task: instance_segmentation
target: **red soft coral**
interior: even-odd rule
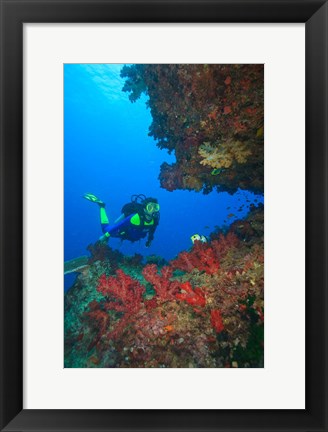
[[[173,270],[169,266],[165,266],[161,269],[161,273],[158,273],[158,267],[154,264],[150,264],[145,266],[142,273],[146,280],[151,283],[156,291],[157,298],[162,301],[166,301],[171,300],[175,298],[175,293],[179,287],[179,283],[175,281],[171,281],[170,279],[172,276]]]
[[[99,279],[99,283],[97,290],[107,297],[113,298],[115,300],[109,300],[104,307],[108,310],[114,310],[118,312],[124,312],[124,315],[109,334],[113,339],[117,338],[131,321],[134,316],[138,313],[141,307],[142,296],[144,289],[142,285],[136,280],[127,275],[121,270],[116,270],[116,277],[113,276],[107,277],[103,274]]]
[[[237,235],[232,232],[227,233],[229,234],[223,235],[221,232],[217,238],[211,241],[211,246],[212,248],[215,252],[216,256],[220,259],[228,253],[231,249],[236,247],[240,244],[240,240],[238,239]]]
[[[105,296],[114,297],[115,301],[110,301],[106,304],[107,309],[112,309],[121,312],[129,313],[130,314],[135,313],[140,309],[141,305],[142,296],[144,289],[142,285],[136,280],[125,274],[121,269],[116,271],[116,277],[113,276],[107,277],[103,274],[99,279],[99,283],[97,289],[100,292]]]
[[[195,261],[194,257],[190,252],[184,251],[185,252],[181,252],[175,260],[171,261],[171,266],[175,269],[179,269],[187,272],[191,272],[193,269],[197,268],[197,264]]]
[[[109,328],[110,318],[107,312],[99,308],[99,303],[95,301],[89,302],[89,311],[85,313],[85,318],[90,322],[92,330],[95,335],[89,344],[87,350],[89,351],[95,346],[96,346],[108,329]]]
[[[194,253],[199,260],[199,267],[198,265],[199,270],[202,270],[209,274],[214,274],[218,271],[219,267],[219,261],[215,251],[210,244],[208,247],[207,244],[201,243],[203,242],[196,241],[193,250]]]
[[[217,310],[211,310],[211,324],[213,328],[217,333],[221,333],[224,329],[223,321],[222,318],[220,310],[215,309]]]
[[[189,252],[183,252],[179,254],[178,258],[171,262],[172,267],[175,268],[190,272],[194,269],[198,269],[200,271],[204,271],[208,274],[214,274],[218,272],[219,266],[219,261],[217,255],[215,251],[210,244],[206,244],[198,241],[196,241],[191,251]]]
[[[205,295],[201,288],[197,288],[193,289],[192,288],[191,284],[189,282],[185,282],[180,285],[180,287],[183,292],[176,294],[176,298],[182,301],[186,301],[189,304],[193,306],[197,306],[204,307],[206,303]]]

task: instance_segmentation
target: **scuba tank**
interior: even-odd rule
[[[143,208],[143,204],[147,197],[143,194],[139,194],[137,195],[132,195],[131,198],[131,202],[128,203],[123,206],[121,211],[125,216],[126,217],[132,214],[141,212]]]

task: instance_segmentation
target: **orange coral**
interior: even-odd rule
[[[200,162],[200,164],[209,166],[213,168],[229,168],[232,164],[237,162],[240,164],[246,163],[248,157],[252,154],[250,150],[246,148],[246,144],[239,141],[234,141],[231,140],[220,143],[216,142],[212,145],[207,142],[200,146],[198,151],[199,155],[203,158]]]

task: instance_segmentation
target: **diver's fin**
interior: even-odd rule
[[[87,193],[83,195],[84,198],[92,202],[96,203],[102,207],[105,207],[105,203],[94,195],[89,193]]]

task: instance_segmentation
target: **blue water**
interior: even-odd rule
[[[228,225],[237,219],[245,216],[251,203],[263,202],[263,197],[244,191],[240,191],[233,195],[214,191],[208,195],[187,191],[179,191],[169,192],[161,188],[158,177],[161,163],[166,162],[171,163],[175,161],[174,154],[169,155],[167,151],[158,149],[154,140],[148,136],[148,128],[152,121],[150,112],[146,107],[146,96],[142,96],[136,103],[130,103],[127,93],[121,91],[125,81],[119,76],[122,65],[84,64],[66,64],[64,68],[64,245],[65,261],[88,253],[86,247],[97,240],[102,234],[100,227],[98,206],[82,198],[85,192],[93,193],[106,202],[106,209],[111,223],[120,215],[122,206],[130,200],[131,195],[140,193],[158,198],[161,209],[161,219],[152,244],[149,249],[145,247],[145,239],[135,243],[122,242],[118,239],[111,239],[109,245],[128,255],[139,253],[145,256],[155,254],[169,259],[191,246],[190,236],[196,233],[207,235],[217,226]],[[65,279],[65,291],[71,286],[75,276],[69,274]]]

